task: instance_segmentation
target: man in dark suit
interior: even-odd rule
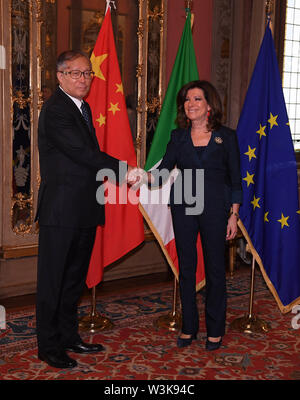
[[[95,236],[96,226],[104,224],[104,202],[100,205],[96,199],[96,173],[103,168],[112,170],[119,182],[125,178],[126,171],[130,172],[132,168],[100,150],[93,125],[91,112],[88,105],[83,99],[88,93],[93,76],[90,59],[81,52],[67,51],[59,56],[57,62],[57,78],[60,84],[56,91],[44,105],[39,118],[38,140],[41,180],[36,219],[40,222],[36,313],[37,323],[38,357],[52,366],[59,368],[71,368],[77,365],[76,361],[68,356],[66,352],[85,353],[97,352],[104,349],[101,344],[84,343],[78,333],[77,304],[84,286]]]

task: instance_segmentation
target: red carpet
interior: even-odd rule
[[[177,333],[155,328],[153,322],[158,316],[170,311],[172,300],[172,283],[146,290],[138,289],[133,292],[111,296],[100,296],[98,303],[98,311],[112,319],[115,325],[113,330],[91,335],[84,333],[83,337],[86,341],[103,343],[107,351],[94,355],[72,355],[78,362],[78,367],[68,370],[57,370],[38,360],[36,346],[34,308],[29,308],[7,314],[7,330],[0,330],[0,380],[186,380],[300,380],[300,329],[293,329],[291,323],[294,313],[282,315],[260,276],[256,278],[254,302],[254,314],[271,323],[271,330],[266,334],[249,334],[239,333],[230,329],[230,322],[246,313],[248,309],[249,297],[249,274],[228,280],[228,292],[227,333],[219,350],[214,352],[205,352],[205,327],[203,319],[203,294],[199,292],[198,297],[200,313],[200,326],[199,339],[184,349],[177,349],[176,344]],[[89,312],[89,305],[83,304],[79,309],[82,314]]]

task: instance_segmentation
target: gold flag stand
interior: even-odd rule
[[[79,328],[83,331],[88,331],[92,333],[95,333],[96,331],[100,331],[112,329],[114,325],[109,319],[105,317],[100,315],[96,310],[96,288],[95,285],[92,289],[92,304],[90,314],[79,319]]]
[[[254,315],[253,314],[254,283],[255,275],[255,256],[256,252],[252,244],[248,234],[245,229],[241,221],[239,219],[238,225],[241,230],[243,235],[247,241],[247,245],[246,250],[252,254],[251,282],[250,294],[249,309],[248,314],[233,321],[230,325],[231,328],[245,333],[267,333],[270,329],[270,324]],[[271,15],[273,11],[273,0],[266,0],[265,5],[266,19],[271,22]]]
[[[173,298],[172,311],[165,315],[163,315],[158,318],[154,322],[154,326],[157,328],[165,328],[171,331],[177,331],[181,328],[182,322],[181,313],[176,310],[177,302],[177,292],[178,294],[177,286],[178,286],[176,277],[174,277],[173,296]]]
[[[235,319],[230,325],[231,329],[246,333],[267,333],[270,329],[270,325],[265,321],[261,319],[253,314],[253,307],[254,291],[255,269],[255,258],[252,252],[250,251],[252,255],[251,281],[250,293],[249,308],[248,314],[242,317]]]

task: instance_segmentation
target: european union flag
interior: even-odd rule
[[[256,251],[254,255],[268,286],[275,298],[282,313],[290,311],[293,305],[300,303],[300,219],[297,172],[295,156],[281,82],[272,34],[268,23],[241,114],[237,130],[241,156],[241,169],[244,195],[240,213],[241,220]]]

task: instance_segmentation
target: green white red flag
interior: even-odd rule
[[[171,131],[177,127],[175,123],[177,111],[176,101],[177,95],[182,86],[191,81],[199,79],[191,28],[191,14],[188,10],[186,21],[175,61],[158,122],[145,166],[146,171],[153,169],[159,165],[165,153],[167,145],[170,139]],[[178,279],[178,261],[171,215],[168,203],[170,188],[170,180],[160,188],[149,190],[147,185],[142,185],[140,193],[140,208],[143,215],[159,243],[170,265],[174,274]],[[198,262],[196,276],[197,290],[205,285],[205,279],[203,257],[200,236],[198,236],[197,246],[198,248]]]

